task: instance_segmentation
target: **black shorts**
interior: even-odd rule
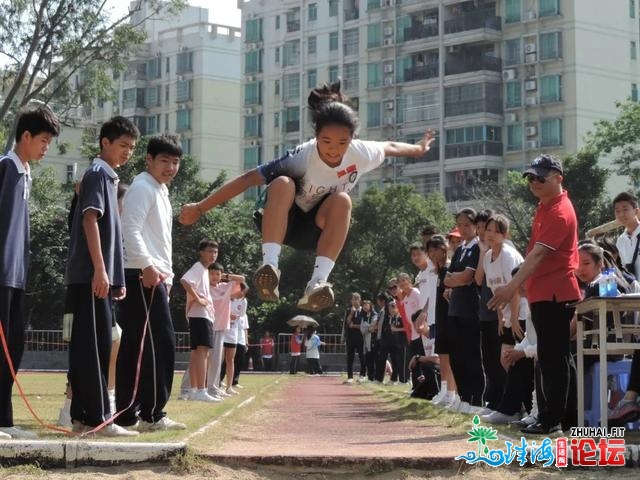
[[[234,343],[230,343],[224,342],[223,345],[224,348],[230,348],[228,349],[237,348],[238,346],[238,344]]]
[[[328,196],[327,194],[320,202],[309,211],[305,212],[294,202],[289,211],[287,228],[283,243],[297,250],[315,250],[322,231],[316,224],[316,216],[319,209]],[[255,211],[253,217],[258,230],[262,231],[262,211]]]
[[[197,349],[197,347],[202,346],[210,348],[213,348],[213,323],[208,319],[200,317],[188,317],[189,326],[191,351]]]
[[[436,332],[435,337],[434,349],[436,354],[449,354],[451,349],[450,344],[449,332],[447,328],[448,316],[440,315],[441,316],[436,316],[435,329]]]

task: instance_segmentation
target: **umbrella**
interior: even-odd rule
[[[299,326],[302,328],[306,327],[310,325],[314,327],[318,327],[319,325],[317,321],[310,317],[305,315],[298,315],[287,321],[287,324],[293,327]]]

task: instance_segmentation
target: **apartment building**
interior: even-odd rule
[[[200,161],[202,177],[206,180],[214,180],[223,169],[232,178],[243,169],[240,156],[242,103],[241,96],[241,58],[242,44],[240,28],[210,23],[208,9],[188,6],[176,17],[146,20],[140,27],[146,30],[148,38],[135,57],[131,59],[125,72],[114,77],[115,101],[100,100],[77,111],[81,127],[99,129],[100,124],[117,114],[133,119],[143,135],[149,135],[166,132],[179,134],[184,151]],[[66,156],[54,157],[51,164],[59,164],[59,175],[63,181],[72,179],[75,173],[88,165],[88,160]],[[144,2],[141,11],[136,14],[133,21],[149,16]],[[76,81],[83,81],[80,75]]]
[[[500,178],[506,169],[520,169],[539,152],[560,154],[580,148],[583,136],[597,120],[615,116],[615,101],[637,96],[638,0],[603,1],[595,0],[297,0],[238,0],[244,29],[243,66],[244,145],[242,155],[245,169],[277,157],[285,150],[313,136],[306,106],[307,91],[321,83],[341,78],[345,92],[350,95],[361,119],[360,138],[376,140],[395,139],[415,143],[428,127],[438,132],[438,143],[423,159],[389,158],[381,168],[367,175],[360,185],[411,182],[421,194],[439,190],[450,203],[469,199],[478,181]]]

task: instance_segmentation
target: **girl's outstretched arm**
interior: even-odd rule
[[[384,146],[385,156],[392,157],[419,157],[424,155],[430,150],[431,146],[435,140],[435,131],[431,130],[427,130],[421,140],[415,144],[411,144],[393,141],[383,142]]]

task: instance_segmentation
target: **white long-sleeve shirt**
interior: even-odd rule
[[[521,341],[517,343],[514,347],[515,350],[524,351],[526,358],[537,358],[537,336],[528,307],[521,304],[521,312],[526,309],[526,331],[525,335]]]
[[[121,221],[122,225],[125,268],[143,269],[152,265],[166,276],[165,282],[171,286],[174,275],[172,269],[172,212],[167,186],[159,183],[148,172],[143,172],[135,177],[124,198],[122,217]]]

